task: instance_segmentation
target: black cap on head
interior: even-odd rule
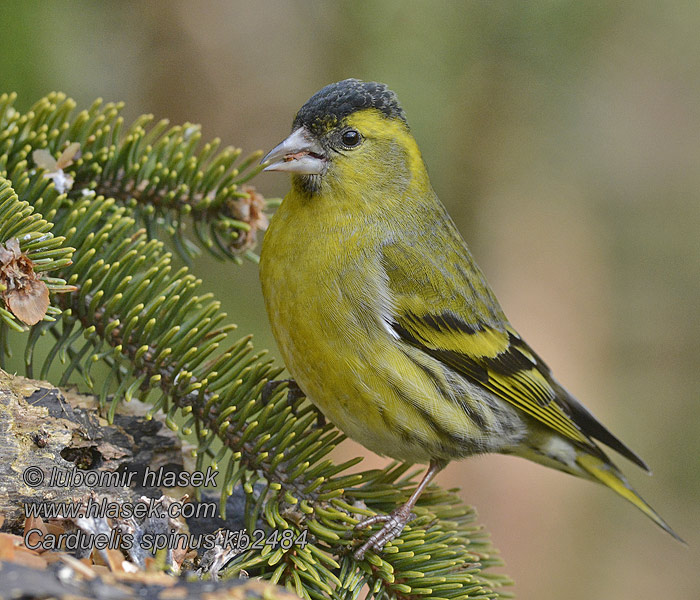
[[[395,93],[384,84],[375,82],[364,82],[357,79],[347,79],[326,86],[313,95],[302,107],[296,115],[293,125],[293,129],[304,126],[311,130],[324,129],[333,126],[349,115],[358,110],[369,108],[374,108],[380,111],[389,118],[398,118],[407,124],[406,118]]]

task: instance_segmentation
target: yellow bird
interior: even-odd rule
[[[617,438],[553,378],[549,368],[510,325],[495,296],[449,215],[432,189],[423,159],[395,94],[383,84],[349,79],[325,86],[304,104],[294,119],[291,135],[265,156],[266,170],[292,173],[292,187],[272,219],[263,242],[260,265],[262,289],[272,330],[287,368],[302,391],[340,430],[372,451],[404,461],[431,465],[410,499],[392,513],[361,521],[359,528],[381,522],[385,525],[354,552],[360,560],[368,549],[378,551],[402,531],[421,492],[450,460],[491,452],[515,455],[606,485],[625,498],[675,538],[681,539],[632,487],[595,441],[601,442],[649,472],[645,462]]]

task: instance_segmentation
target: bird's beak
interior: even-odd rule
[[[324,173],[327,165],[327,153],[305,127],[299,127],[294,131],[282,142],[274,148],[263,158],[262,163],[269,163],[263,171],[283,171],[298,174],[319,175]]]

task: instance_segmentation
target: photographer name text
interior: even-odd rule
[[[74,467],[70,468],[52,467],[46,486],[54,488],[64,488],[84,486],[95,487],[131,487],[139,474],[134,471],[105,471],[85,470]],[[146,467],[140,482],[141,487],[202,487],[215,486],[219,471],[208,467],[206,472],[198,471],[189,472],[185,471],[177,472],[166,470],[162,467],[156,470]]]

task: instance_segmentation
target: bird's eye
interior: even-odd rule
[[[342,144],[349,148],[355,147],[360,144],[362,138],[360,134],[357,130],[353,129],[347,129],[342,133],[341,138]]]

